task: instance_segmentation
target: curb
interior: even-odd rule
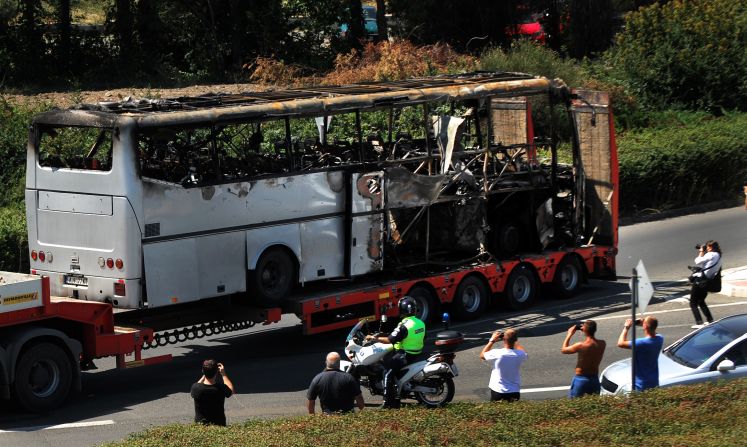
[[[717,294],[732,297],[738,297],[743,298],[747,297],[747,266],[743,266],[722,271],[722,290]]]
[[[653,209],[651,214],[620,217],[619,222],[619,226],[624,226],[647,222],[655,221],[692,214],[702,213],[744,205],[741,198],[697,205],[689,207],[661,211]]]

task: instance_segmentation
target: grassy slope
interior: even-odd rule
[[[196,425],[172,425],[153,428],[110,446],[330,446],[351,445],[374,446],[454,445],[479,446],[702,446],[728,446],[747,445],[744,430],[747,425],[747,378],[739,381],[655,390],[635,395],[629,399],[591,397],[574,400],[522,401],[515,403],[458,403],[439,410],[416,408],[388,411],[367,409],[364,413],[330,417],[319,416],[287,418],[272,420],[252,420],[225,428]]]

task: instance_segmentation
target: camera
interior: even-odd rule
[[[497,339],[499,340],[497,341],[502,341],[504,339],[505,335],[503,332],[500,332]]]
[[[705,250],[706,248],[706,244],[696,244],[695,247],[696,250]]]
[[[635,325],[638,326],[642,326],[643,324],[643,319],[639,318],[635,320]]]
[[[583,328],[584,323],[583,322],[579,322],[575,324],[576,331],[577,330],[582,330]]]

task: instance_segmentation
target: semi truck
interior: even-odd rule
[[[30,275],[0,272],[0,398],[15,399],[31,412],[57,408],[81,383],[82,372],[93,367],[96,358],[114,356],[120,369],[167,361],[169,356],[144,357],[145,349],[278,321],[285,315],[296,314],[306,335],[352,326],[363,317],[396,316],[398,299],[408,294],[417,300],[419,317],[430,322],[445,309],[464,321],[480,317],[493,300],[517,311],[530,307],[540,296],[571,298],[589,278],[616,277],[618,178],[613,116],[607,93],[571,89],[562,82],[524,74],[481,72],[401,81],[153,100],[131,100],[86,105],[39,114],[30,125],[26,177],[26,209],[29,237]]]

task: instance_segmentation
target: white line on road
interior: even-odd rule
[[[551,387],[537,388],[523,389],[523,387],[520,391],[522,394],[527,393],[537,393],[541,392],[560,391],[566,390],[570,389],[570,386],[560,386],[556,387]]]
[[[111,425],[116,423],[112,420],[104,420],[100,421],[83,422],[73,423],[68,423],[55,425],[37,426],[20,428],[5,430],[0,430],[0,433],[27,432],[31,432],[43,430],[50,430],[70,428],[80,428],[96,426]]]

